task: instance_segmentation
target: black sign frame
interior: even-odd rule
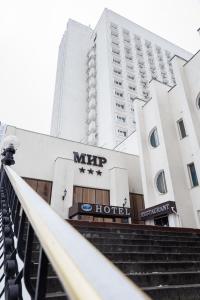
[[[152,219],[159,216],[166,215],[166,214],[168,215],[177,211],[176,209],[176,205],[174,201],[168,201],[145,209],[141,211],[140,212],[140,216],[141,220],[147,220]]]
[[[77,215],[85,215],[92,216],[105,217],[116,218],[114,217],[121,218],[127,218],[131,217],[131,212],[130,208],[117,206],[113,206],[97,204],[83,203],[76,203],[71,207],[69,209],[69,218],[71,218]],[[84,207],[85,205],[85,210],[83,209]]]

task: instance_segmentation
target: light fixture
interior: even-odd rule
[[[19,146],[19,141],[17,137],[15,136],[9,135],[8,137],[7,135],[3,141],[2,153],[1,154],[3,157],[1,161],[2,163],[2,165],[6,165],[10,166],[15,164],[15,162],[13,156],[18,148]]]
[[[62,200],[64,201],[65,198],[67,194],[67,189],[65,188],[63,193]]]
[[[14,135],[9,135],[5,137],[3,141],[3,148],[6,149],[10,147],[12,147],[16,150],[18,149],[20,144],[18,138]]]
[[[125,207],[127,203],[127,198],[124,198],[123,208],[124,207]]]

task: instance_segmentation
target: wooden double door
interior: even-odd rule
[[[36,179],[28,178],[23,178],[32,188],[34,190],[48,203],[50,204],[51,200],[52,186],[52,182],[50,181]]]
[[[110,194],[109,190],[107,190],[91,188],[86,187],[74,186],[73,197],[73,203],[86,203],[95,204],[110,205]],[[80,216],[77,216],[79,220],[90,221],[108,222],[112,222],[112,219],[110,218],[95,217],[91,216],[84,215]]]
[[[131,216],[131,220],[133,224],[144,224],[144,221],[141,221],[140,216],[140,211],[144,209],[144,199],[142,194],[140,194],[130,193],[130,200]]]

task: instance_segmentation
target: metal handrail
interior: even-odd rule
[[[75,229],[66,221],[56,214],[53,210],[21,177],[17,175],[15,171],[6,165],[5,170],[12,186],[24,211],[42,247],[51,263],[70,299],[83,300],[116,300],[120,299],[131,300],[145,300],[150,299],[106,258]]]

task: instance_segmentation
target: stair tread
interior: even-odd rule
[[[50,293],[48,293],[47,292],[46,297],[61,296],[65,296],[67,294],[64,292],[54,292]]]
[[[133,246],[131,247],[140,246],[146,246],[148,245],[132,244],[114,244],[110,243],[112,244],[106,243],[107,244],[101,243],[94,243],[95,246],[107,246],[122,247],[126,247],[126,246],[130,247]],[[191,246],[181,246],[177,245],[169,246],[151,245],[151,244],[148,246],[159,248],[186,248],[199,249],[200,251],[200,245],[199,247]],[[127,240],[129,240],[128,238]]]
[[[172,240],[176,240],[176,238],[183,239],[187,240],[200,241],[200,236],[195,236],[197,235],[191,236],[173,235],[167,235],[159,234],[161,235],[155,234],[137,234],[134,232],[126,233],[128,232],[123,233],[113,232],[105,232],[97,231],[93,232],[88,231],[84,232],[81,232],[81,234],[87,238],[86,234],[87,235],[91,235],[91,238],[96,238],[95,235],[100,235],[104,237],[102,238],[106,238],[106,234],[108,239],[111,236],[109,235],[113,235],[112,238],[117,238],[115,239],[124,238],[119,235],[128,236],[136,237],[134,236],[141,237],[150,237],[147,239],[152,240],[149,238],[153,237],[151,238],[158,237],[156,238],[166,237],[164,238],[168,237]]]
[[[200,274],[200,270],[198,271],[182,271],[172,272],[174,271],[166,272],[146,272],[148,273],[143,272],[133,273],[134,272],[124,273],[128,276],[132,275],[137,276],[141,276],[145,275],[146,276],[161,275],[170,275],[179,274],[177,275],[185,274],[183,275],[188,274]]]
[[[148,255],[152,254],[161,255],[159,254],[168,255],[177,255],[181,256],[188,255],[199,255],[200,253],[195,253],[191,252],[193,253],[187,252],[187,253],[171,252],[163,252],[165,253],[152,252],[148,251],[150,252],[136,251],[128,251],[121,253],[118,251],[102,251],[103,254],[119,254],[117,255],[122,254],[122,255],[127,254],[148,254]]]
[[[178,284],[172,285],[164,285],[149,287],[143,287],[142,289],[145,291],[156,290],[161,289],[159,290],[165,289],[169,289],[180,288],[184,289],[182,288],[198,287],[200,288],[200,283],[198,284],[190,284],[176,285]]]
[[[174,260],[172,261],[168,260],[169,261],[161,261],[157,260],[159,261],[136,261],[138,262],[134,261],[135,262],[129,261],[112,261],[113,263],[120,264],[126,264],[124,263],[131,264],[136,264],[140,263],[147,264],[165,264],[174,263],[178,264],[189,263],[200,263],[200,261],[192,260],[175,261]]]

